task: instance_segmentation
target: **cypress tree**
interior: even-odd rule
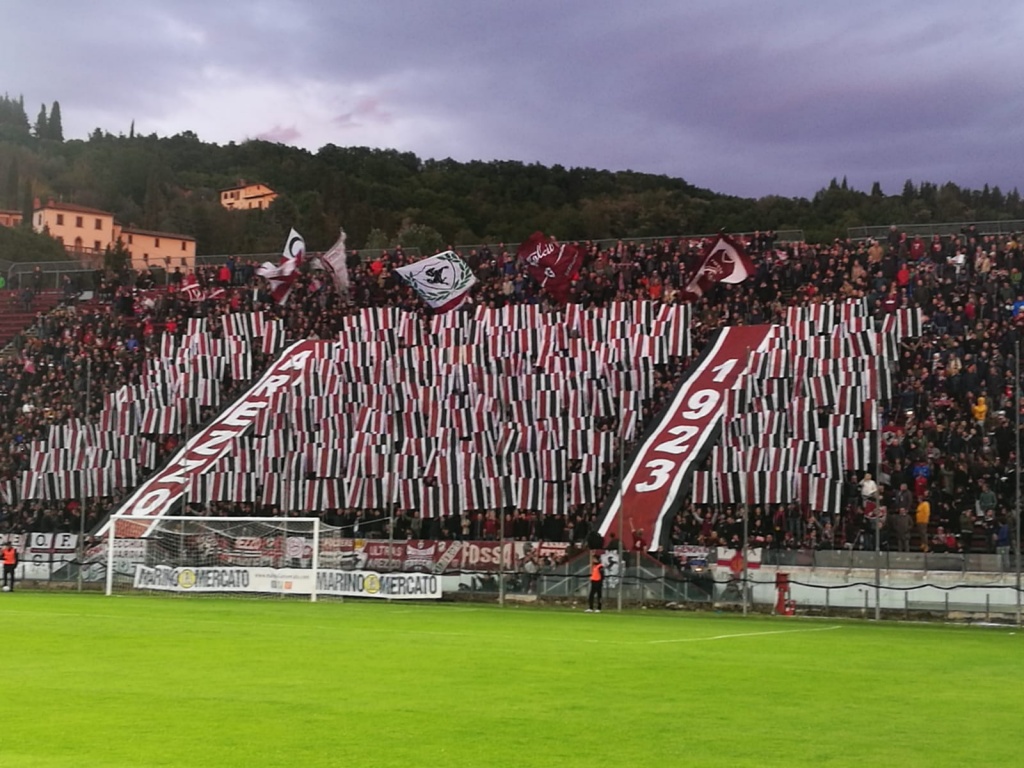
[[[34,134],[36,138],[47,138],[49,130],[48,123],[48,119],[45,104],[42,104],[34,127]]]
[[[60,142],[64,141],[60,106],[58,101],[54,101],[51,110],[48,125],[49,128],[48,133],[49,138]]]

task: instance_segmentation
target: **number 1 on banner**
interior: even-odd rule
[[[731,358],[719,365],[714,367],[711,369],[715,374],[713,381],[717,383],[723,383],[736,365],[738,361],[736,358]]]

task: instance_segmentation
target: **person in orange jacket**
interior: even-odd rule
[[[13,591],[15,582],[15,570],[18,563],[18,557],[17,552],[9,540],[0,552],[0,560],[3,568],[2,585],[5,591]]]
[[[972,407],[972,414],[977,425],[982,433],[984,434],[988,408],[986,398],[982,396],[980,396]]]
[[[598,554],[594,554],[591,558],[590,587],[587,612],[601,612],[604,575],[604,567]]]

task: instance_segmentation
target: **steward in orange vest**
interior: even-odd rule
[[[0,560],[3,566],[3,579],[2,584],[5,591],[14,591],[15,571],[18,561],[17,552],[9,541],[8,541],[0,552]]]
[[[590,583],[590,588],[588,600],[588,608],[586,612],[600,612],[602,605],[602,595],[604,576],[604,567],[601,562],[600,556],[595,554],[591,558]]]

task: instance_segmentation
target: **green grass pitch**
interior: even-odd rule
[[[18,592],[0,595],[0,765],[21,768],[67,766],[404,766],[869,766],[1008,766],[1024,764],[1020,727],[1024,708],[1024,634],[1011,628],[989,628],[639,611],[593,615],[570,609],[481,605],[123,597]]]

